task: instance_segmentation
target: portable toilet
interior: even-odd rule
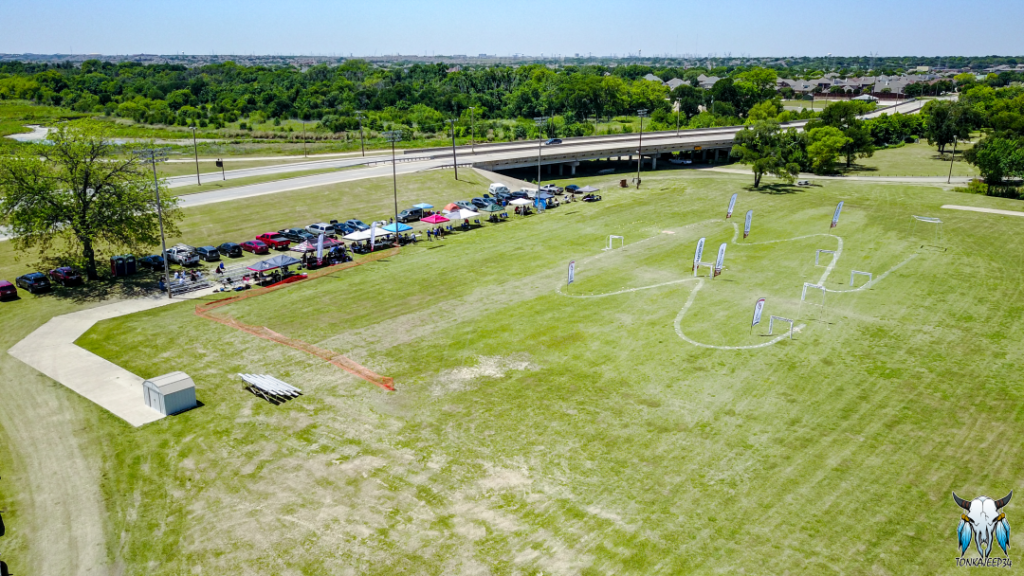
[[[176,371],[164,375],[145,380],[143,384],[145,404],[164,415],[171,415],[188,410],[197,406],[194,381],[186,374],[180,371]]]
[[[126,273],[128,275],[133,275],[137,273],[137,263],[135,258],[133,254],[128,254],[124,256]]]
[[[125,260],[123,256],[113,256],[110,259],[111,271],[112,277],[122,277],[126,275]]]

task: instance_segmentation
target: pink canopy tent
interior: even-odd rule
[[[435,214],[422,219],[420,221],[432,224],[438,224],[451,221],[447,218],[438,214]]]

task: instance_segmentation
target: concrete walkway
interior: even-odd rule
[[[946,209],[977,212],[1003,215],[1024,217],[1024,212],[989,208],[954,205],[942,205],[941,208]]]
[[[73,343],[99,321],[147,310],[209,294],[212,288],[170,300],[164,295],[121,301],[90,309],[54,317],[8,350],[9,354],[136,427],[165,417],[145,404],[142,384],[144,379],[78,346]]]

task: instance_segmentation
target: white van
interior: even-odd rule
[[[316,223],[310,225],[306,227],[306,230],[315,236],[322,234],[329,236],[335,234],[335,230],[333,226],[329,224],[325,223]]]
[[[525,188],[525,187],[520,190],[521,192],[525,192],[529,198],[535,198],[538,192],[538,189],[534,188]]]
[[[505,184],[499,183],[492,183],[489,187],[488,192],[493,196],[499,193],[506,193],[506,194],[510,192],[508,188]]]

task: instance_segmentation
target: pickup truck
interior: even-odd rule
[[[290,245],[290,241],[279,233],[269,233],[269,232],[257,236],[256,239],[261,241],[269,247],[278,250],[284,250],[288,249]]]
[[[184,266],[191,266],[198,265],[200,261],[199,257],[191,246],[180,244],[167,249],[166,252],[169,261]]]
[[[315,240],[316,236],[301,228],[289,228],[289,229],[278,230],[278,234],[291,241],[298,243],[310,240]]]

